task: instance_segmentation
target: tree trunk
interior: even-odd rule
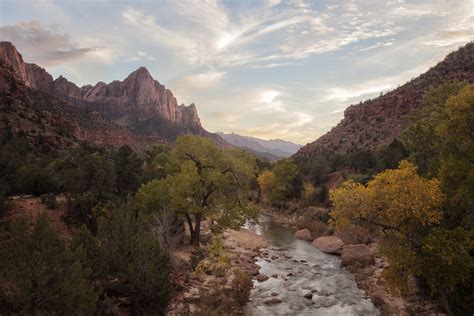
[[[189,215],[189,214],[186,213],[185,216],[186,217],[190,232],[190,243],[191,245],[195,242],[193,242],[194,238],[194,231],[191,218]]]
[[[201,213],[196,213],[195,216],[195,220],[194,237],[192,243],[194,245],[198,247],[200,246],[200,233],[201,217],[202,217]]]
[[[443,305],[446,311],[449,316],[453,316],[455,315],[452,310],[450,306],[448,297],[446,292],[444,289],[440,289],[440,294]]]

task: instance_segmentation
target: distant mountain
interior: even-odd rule
[[[248,136],[243,136],[238,134],[232,133],[227,134],[225,133],[217,132],[216,134],[220,136],[229,143],[233,145],[252,152],[256,154],[260,153],[260,157],[263,154],[267,154],[267,158],[273,160],[280,158],[286,158],[291,156],[299,150],[302,146],[291,142],[278,139],[266,140]]]
[[[15,80],[26,87],[28,91],[42,91],[44,99],[48,96],[65,104],[86,112],[100,114],[102,120],[141,139],[148,139],[153,142],[174,142],[179,135],[190,133],[210,138],[221,146],[231,146],[217,135],[208,132],[202,126],[195,105],[178,105],[177,101],[172,92],[153,78],[146,68],[142,67],[131,73],[122,81],[116,80],[108,84],[101,82],[94,85],[87,85],[79,87],[62,76],[55,79],[44,69],[37,65],[24,62],[22,56],[11,42],[0,42],[0,62],[14,74]],[[63,120],[69,120],[65,116]]]
[[[422,94],[446,81],[453,80],[474,82],[474,43],[471,42],[448,55],[444,60],[423,74],[400,87],[382,96],[354,105],[349,106],[344,113],[344,119],[327,133],[315,141],[304,146],[297,152],[296,157],[312,157],[324,152],[346,153],[358,149],[376,149],[382,145],[389,143],[405,129],[411,123],[406,116],[410,111],[420,107]]]

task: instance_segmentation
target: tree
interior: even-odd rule
[[[404,159],[408,158],[408,152],[402,142],[395,138],[390,144],[382,149],[378,154],[379,159],[381,166],[380,166],[382,170],[389,169],[393,169],[397,168],[399,162]]]
[[[117,173],[117,177],[116,181],[118,193],[123,196],[126,196],[127,194],[135,192],[138,188],[140,183],[141,170],[142,162],[135,153],[130,146],[124,145],[117,151],[114,157],[115,169]]]
[[[442,219],[442,208],[443,196],[437,179],[428,180],[418,176],[416,166],[406,161],[401,161],[398,169],[385,171],[377,175],[365,186],[351,181],[343,183],[341,187],[331,191],[331,199],[334,204],[334,209],[330,212],[331,222],[337,230],[341,230],[352,225],[359,225],[368,229],[375,234],[380,234],[388,247],[382,247],[382,251],[388,257],[390,264],[387,274],[397,286],[403,286],[409,274],[419,274],[417,259],[422,245],[423,239],[428,233],[430,227],[440,223]]]
[[[474,230],[474,119],[474,83],[463,87],[457,94],[450,97],[446,102],[445,106],[446,118],[436,125],[436,135],[439,140],[436,146],[439,151],[439,178],[441,182],[443,190],[448,196],[446,208],[447,220],[446,224],[452,227],[460,225]]]
[[[441,141],[437,132],[437,126],[446,119],[448,115],[445,109],[446,101],[452,96],[457,94],[465,85],[465,83],[453,82],[448,82],[423,95],[420,109],[410,112],[409,117],[413,124],[404,131],[401,137],[403,143],[409,153],[409,160],[417,165],[421,174],[425,176],[434,177],[438,174],[439,164],[439,143]]]
[[[216,222],[218,230],[228,227],[240,227],[247,218],[254,215],[254,210],[248,206],[247,197],[250,192],[249,188],[256,169],[255,159],[243,151],[234,149],[225,151],[214,144],[209,140],[198,136],[186,135],[178,138],[173,154],[180,166],[179,171],[168,175],[164,179],[150,182],[142,187],[139,192],[139,201],[149,209],[156,203],[155,210],[160,212],[166,204],[177,214],[186,219],[191,235],[191,243],[199,246],[201,222],[204,218],[209,218],[212,222]]]
[[[126,203],[115,205],[113,210],[108,216],[99,218],[97,224],[97,235],[95,239],[88,229],[84,228],[73,237],[72,244],[73,249],[81,255],[83,265],[91,269],[94,277],[98,279],[108,296],[126,296],[130,298],[136,313],[142,313],[145,308],[152,307],[163,313],[168,302],[172,288],[170,276],[171,267],[168,255],[154,236],[146,219],[135,211],[135,206],[131,200]]]
[[[142,177],[142,183],[147,183],[152,180],[159,180],[165,178],[169,174],[175,173],[179,171],[179,162],[174,159],[173,154],[173,148],[168,145],[158,144],[160,145],[154,145],[152,148],[145,151],[145,158],[143,168]]]
[[[420,273],[424,278],[433,293],[440,293],[443,300],[444,305],[449,308],[447,293],[455,289],[458,285],[467,282],[467,276],[472,274],[474,270],[474,261],[470,254],[474,249],[474,231],[467,231],[459,227],[453,230],[448,230],[436,228],[429,235],[425,237],[422,243],[422,254],[420,257]],[[451,311],[450,314],[455,314]]]
[[[91,210],[98,205],[103,204],[115,196],[116,192],[116,173],[113,161],[101,148],[91,147],[87,144],[80,145],[69,149],[65,159],[56,161],[52,169],[58,174],[60,185],[68,200],[68,206],[67,221],[74,224],[80,224],[87,223],[90,227],[94,228],[96,219]]]
[[[24,219],[14,220],[9,230],[0,231],[0,274],[2,278],[0,285],[0,312],[7,314],[61,314],[65,315],[74,314],[93,314],[95,310],[97,301],[97,295],[88,280],[88,272],[84,269],[75,253],[70,250],[53,229],[46,214],[42,214],[37,219],[30,234],[30,224]]]
[[[299,173],[303,178],[303,179],[311,181],[314,185],[318,185],[322,183],[327,180],[327,176],[331,171],[331,167],[329,162],[327,158],[323,155],[319,155],[311,159],[305,158],[298,158],[295,162],[298,167]]]
[[[258,179],[261,191],[264,197],[265,197],[272,203],[277,203],[286,201],[287,199],[296,195],[296,182],[298,175],[298,170],[295,164],[289,159],[279,160],[274,166],[271,171],[266,171],[261,174]]]

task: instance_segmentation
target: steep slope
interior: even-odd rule
[[[272,159],[273,157],[278,158],[285,158],[290,156],[297,152],[301,145],[295,144],[291,142],[278,139],[266,140],[248,136],[244,136],[234,133],[223,133],[219,132],[215,134],[217,134],[230,143],[235,146],[252,151],[254,153],[259,153],[268,154],[266,158]]]
[[[9,65],[19,80],[27,87],[39,90],[78,108],[101,113],[109,121],[123,127],[144,138],[159,139],[163,141],[172,142],[180,135],[190,133],[210,138],[222,146],[230,145],[218,136],[206,131],[202,126],[194,104],[187,106],[178,104],[171,91],[154,79],[146,68],[142,67],[131,73],[122,81],[117,80],[108,84],[100,82],[93,86],[89,85],[79,87],[61,76],[54,80],[52,76],[44,69],[35,64],[25,63],[21,55],[10,42],[0,42],[0,59]]]
[[[411,110],[419,107],[422,94],[431,88],[435,87],[445,81],[454,80],[474,82],[474,43],[470,43],[448,55],[444,60],[423,74],[400,87],[384,95],[347,108],[344,113],[344,119],[330,131],[315,141],[304,146],[297,152],[296,157],[311,157],[325,151],[340,153],[350,152],[356,148],[363,149],[377,149],[380,145],[389,143],[409,125],[409,121],[406,116]]]
[[[89,141],[97,144],[114,147],[129,144],[140,147],[154,142],[164,142],[163,138],[139,136],[126,129],[111,123],[104,119],[100,114],[70,106],[62,100],[40,90],[28,87],[11,67],[0,59],[0,131],[2,131],[2,137],[10,137],[21,134],[27,137],[32,144],[39,145],[47,145],[59,148],[63,148],[79,141]]]

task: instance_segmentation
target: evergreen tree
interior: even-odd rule
[[[7,314],[17,313],[30,315],[53,314],[70,315],[75,314],[90,315],[96,310],[97,296],[92,286],[87,280],[88,274],[83,268],[80,261],[59,237],[50,224],[47,215],[43,214],[38,217],[31,233],[29,228],[31,224],[24,219],[14,220],[9,229],[1,231],[0,236],[0,312]]]

